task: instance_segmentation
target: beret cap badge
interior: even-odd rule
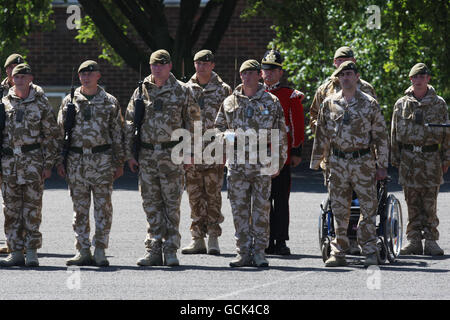
[[[268,62],[276,62],[276,56],[273,50],[266,56],[265,60]]]

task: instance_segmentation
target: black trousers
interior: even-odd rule
[[[291,168],[289,164],[285,164],[280,173],[276,178],[272,179],[272,183],[270,200],[271,204],[270,217],[270,241],[277,240],[289,240],[289,200],[291,184]]]

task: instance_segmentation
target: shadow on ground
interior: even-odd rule
[[[323,175],[321,170],[317,171],[309,169],[309,162],[304,162],[297,167],[292,169],[292,181],[291,192],[320,193],[326,193],[326,189],[323,183]],[[138,179],[137,174],[132,173],[127,166],[125,166],[124,175],[115,181],[114,186],[115,189],[128,190],[138,190]],[[52,174],[52,177],[45,182],[45,189],[67,189],[67,184],[64,179],[58,176],[55,169]],[[398,173],[397,168],[389,167],[388,174],[391,177],[391,181],[388,186],[388,190],[392,192],[402,191],[401,187],[398,183]],[[444,184],[441,185],[440,192],[450,192],[450,170],[444,176]],[[222,190],[226,191],[226,179],[224,179]]]

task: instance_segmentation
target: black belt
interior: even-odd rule
[[[145,149],[156,150],[161,150],[175,147],[176,145],[180,143],[180,141],[172,141],[168,142],[163,142],[159,144],[153,144],[142,142],[141,143],[141,147]]]
[[[111,144],[104,144],[106,145],[101,145],[91,148],[72,147],[69,148],[69,151],[74,152],[80,154],[92,154],[97,153],[104,152],[110,149],[111,148]]]
[[[340,158],[347,159],[356,159],[370,153],[371,149],[370,148],[357,150],[358,151],[348,152],[344,152],[333,148],[333,155],[334,155]]]
[[[439,148],[438,144],[429,145],[425,146],[417,146],[410,144],[400,144],[400,148],[403,149],[416,152],[435,152],[439,150]]]
[[[41,144],[39,143],[34,143],[36,144],[23,145],[16,148],[21,148],[17,150],[6,147],[8,148],[3,148],[2,150],[3,154],[7,155],[12,156],[16,153],[24,153],[35,150],[41,148]]]

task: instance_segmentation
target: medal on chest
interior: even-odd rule
[[[248,118],[252,118],[254,114],[254,111],[252,107],[247,107],[245,113],[246,117]]]
[[[259,107],[259,108],[261,112],[262,115],[269,115],[270,113],[268,109],[264,107],[266,106],[262,105],[260,106]]]

